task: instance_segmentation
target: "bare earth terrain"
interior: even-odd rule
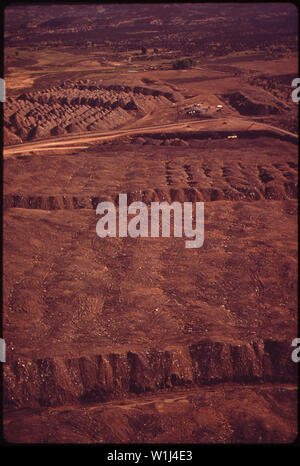
[[[10,443],[290,443],[297,436],[297,365],[291,360],[292,340],[297,337],[297,228],[298,164],[297,104],[291,100],[291,82],[297,75],[297,16],[293,5],[273,4],[223,4],[223,13],[216,4],[172,5],[84,5],[10,7],[6,9],[5,58],[7,100],[4,105],[3,334],[7,347],[7,362],[3,363],[4,413],[4,437]],[[127,193],[129,201],[205,202],[205,241],[200,249],[186,249],[185,238],[99,238],[96,234],[96,206],[102,199],[117,203],[119,193]]]

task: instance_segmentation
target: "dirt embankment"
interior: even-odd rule
[[[69,403],[106,401],[134,394],[157,391],[174,387],[187,387],[208,385],[226,382],[251,383],[276,382],[287,383],[296,383],[296,365],[291,361],[290,342],[267,340],[263,342],[239,343],[231,343],[203,341],[185,348],[179,348],[162,351],[154,350],[139,352],[115,353],[104,355],[83,356],[78,358],[50,358],[35,360],[19,359],[4,366],[5,381],[6,379],[4,398],[6,406],[27,407],[55,406]]]
[[[254,116],[255,115],[270,115],[282,113],[282,111],[285,106],[278,100],[269,96],[267,101],[266,96],[259,93],[257,95],[253,95],[253,93],[248,93],[237,91],[231,93],[227,93],[222,96],[226,101],[242,115]]]
[[[282,200],[293,199],[297,199],[298,188],[297,183],[290,181],[286,181],[283,186],[266,186],[260,190],[256,188],[238,187],[234,189],[227,188],[223,189],[209,188],[197,189],[192,187],[188,188],[152,189],[127,193],[127,198],[129,203],[136,201],[142,201],[146,203],[167,201],[170,202],[176,201],[181,202],[214,201],[221,200],[243,200],[254,201],[262,199]],[[14,194],[8,194],[4,196],[4,208],[20,208],[49,210],[74,209],[96,209],[99,202],[107,200],[118,204],[118,195],[114,198],[107,196],[33,196]]]

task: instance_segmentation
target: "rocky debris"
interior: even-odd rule
[[[38,125],[33,127],[30,131],[28,135],[29,138],[32,139],[40,139],[45,138],[50,135],[50,131],[47,127],[45,124],[45,126],[43,125],[38,124]]]
[[[149,189],[141,191],[128,192],[128,202],[138,201],[142,201],[146,203],[167,201],[171,202],[175,201],[184,202],[208,201],[227,200],[239,200],[256,201],[262,199],[285,200],[297,198],[298,190],[298,185],[294,182],[286,182],[284,186],[267,186],[260,189],[237,186],[234,188],[227,187],[223,189],[211,188],[197,188],[193,187],[161,189]],[[3,204],[4,208],[21,208],[51,210],[72,209],[84,208],[87,209],[95,209],[99,201],[99,197],[91,196],[47,196],[43,195],[39,196],[33,196],[14,194],[5,194],[3,200]],[[114,201],[118,204],[118,195]],[[104,197],[108,198],[105,192]]]
[[[176,146],[188,146],[188,143],[178,138],[175,138],[171,143],[171,145]]]
[[[4,121],[9,130],[19,135],[23,140],[40,139],[54,135],[97,130],[98,129],[110,129],[120,126],[132,118],[132,111],[142,115],[158,105],[167,104],[174,101],[173,93],[158,90],[149,87],[139,86],[132,87],[123,85],[104,85],[95,81],[66,82],[50,89],[20,94],[17,98],[8,98],[5,104],[5,116]]]
[[[63,128],[59,125],[57,125],[53,127],[50,132],[52,134],[50,135],[56,136],[60,136],[65,134],[65,132]]]
[[[3,139],[4,145],[11,145],[18,144],[22,143],[22,139],[18,136],[17,135],[10,131],[5,127],[3,129]]]

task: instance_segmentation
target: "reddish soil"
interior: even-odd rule
[[[220,14],[218,5],[176,5],[104,6],[65,5],[63,10],[55,6],[6,9],[5,56],[8,99],[4,105],[3,336],[7,345],[7,362],[3,363],[4,435],[7,442],[40,443],[289,443],[297,436],[297,366],[291,359],[293,339],[297,337],[297,218],[298,176],[296,123],[298,109],[285,88],[297,71],[294,11],[293,5],[253,6],[225,6]],[[96,206],[103,199],[117,203],[119,193],[127,193],[129,202],[140,199],[148,205],[153,201],[205,202],[205,240],[201,249],[186,249],[185,238],[99,238],[96,234]],[[196,61],[191,69],[176,70],[176,60],[190,56]],[[198,109],[199,118],[184,109]]]

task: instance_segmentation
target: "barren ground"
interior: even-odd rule
[[[291,359],[291,342],[297,335],[297,222],[298,138],[295,128],[297,108],[286,91],[287,76],[297,76],[297,55],[287,34],[287,53],[274,57],[251,44],[247,50],[229,50],[223,57],[210,51],[198,57],[192,69],[174,70],[170,64],[178,57],[177,41],[184,23],[171,17],[174,48],[160,46],[152,61],[149,51],[143,56],[128,31],[119,30],[119,18],[108,8],[111,30],[101,45],[74,47],[67,37],[82,33],[80,24],[74,26],[60,43],[61,25],[54,17],[41,18],[35,10],[23,33],[23,47],[17,36],[9,35],[6,50],[7,101],[4,106],[3,332],[7,347],[7,361],[4,365],[4,436],[9,442],[66,443],[284,443],[293,441],[297,433],[297,388],[296,365]],[[205,201],[205,241],[200,249],[185,249],[185,238],[99,238],[96,234],[96,205],[102,200],[117,201],[119,193],[126,193],[130,201]],[[39,45],[31,28],[35,21],[46,43]],[[266,86],[266,76],[279,84],[275,89]],[[161,29],[156,15],[148,27]],[[281,25],[280,10],[271,20]],[[118,34],[117,45],[105,43]],[[92,24],[87,41],[94,40]],[[195,11],[186,21],[196,21]],[[13,31],[15,17],[9,17]]]

